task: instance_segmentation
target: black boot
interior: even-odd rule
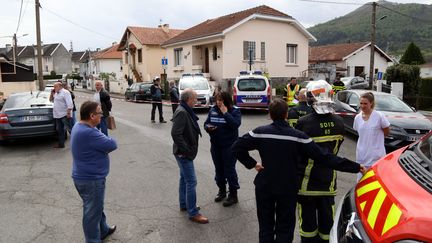
[[[221,202],[226,196],[226,188],[224,185],[223,187],[219,187],[219,190],[217,195],[215,199],[213,200],[216,202]]]
[[[232,206],[233,205],[237,203],[238,203],[237,190],[230,190],[229,193],[228,198],[223,202],[223,206],[226,207]]]

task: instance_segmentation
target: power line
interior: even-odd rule
[[[396,10],[392,9],[380,4],[377,4],[378,6],[388,10],[392,12],[396,13],[405,17],[420,21],[425,22],[427,22],[432,23],[432,21],[430,20],[423,19],[408,15],[409,14],[405,14]]]
[[[301,1],[308,2],[325,3],[333,4],[350,5],[371,5],[370,3],[362,4],[363,3],[349,2],[340,2],[330,1],[314,0],[298,0]]]
[[[94,34],[96,34],[100,36],[114,40],[118,40],[118,38],[117,38],[103,34],[99,32],[93,30],[81,25],[74,22],[57,14],[53,11],[50,10],[46,8],[42,8],[41,6],[41,9],[45,10],[50,13],[76,26]]]
[[[15,33],[17,33],[20,25],[22,14],[23,0],[21,0],[20,10],[19,13],[19,17],[16,30]]]

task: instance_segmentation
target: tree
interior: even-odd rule
[[[392,82],[403,82],[404,95],[410,96],[414,96],[418,93],[420,81],[421,80],[420,75],[420,69],[417,65],[398,64],[388,67],[386,71],[386,75],[387,81]]]
[[[425,63],[425,61],[421,52],[421,51],[418,46],[416,46],[412,41],[408,46],[400,61],[400,63],[404,64],[415,65],[420,65]]]

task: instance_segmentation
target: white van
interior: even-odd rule
[[[195,106],[197,108],[203,107],[204,108],[209,108],[211,104],[212,99],[211,98],[213,94],[212,86],[210,85],[208,80],[201,74],[186,74],[182,75],[182,77],[179,81],[179,90],[180,96],[184,89],[188,88],[192,88],[197,94],[197,98],[198,100]]]
[[[259,71],[250,72],[242,71],[235,81],[233,89],[233,100],[235,105],[239,107],[268,107],[271,101],[271,88],[268,79]]]

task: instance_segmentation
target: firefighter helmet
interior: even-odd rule
[[[335,113],[334,112],[334,103],[332,99],[333,93],[332,87],[327,81],[323,80],[316,80],[318,81],[313,81],[309,82],[306,88],[307,90],[307,95],[309,100],[311,101],[313,109],[319,114]]]

